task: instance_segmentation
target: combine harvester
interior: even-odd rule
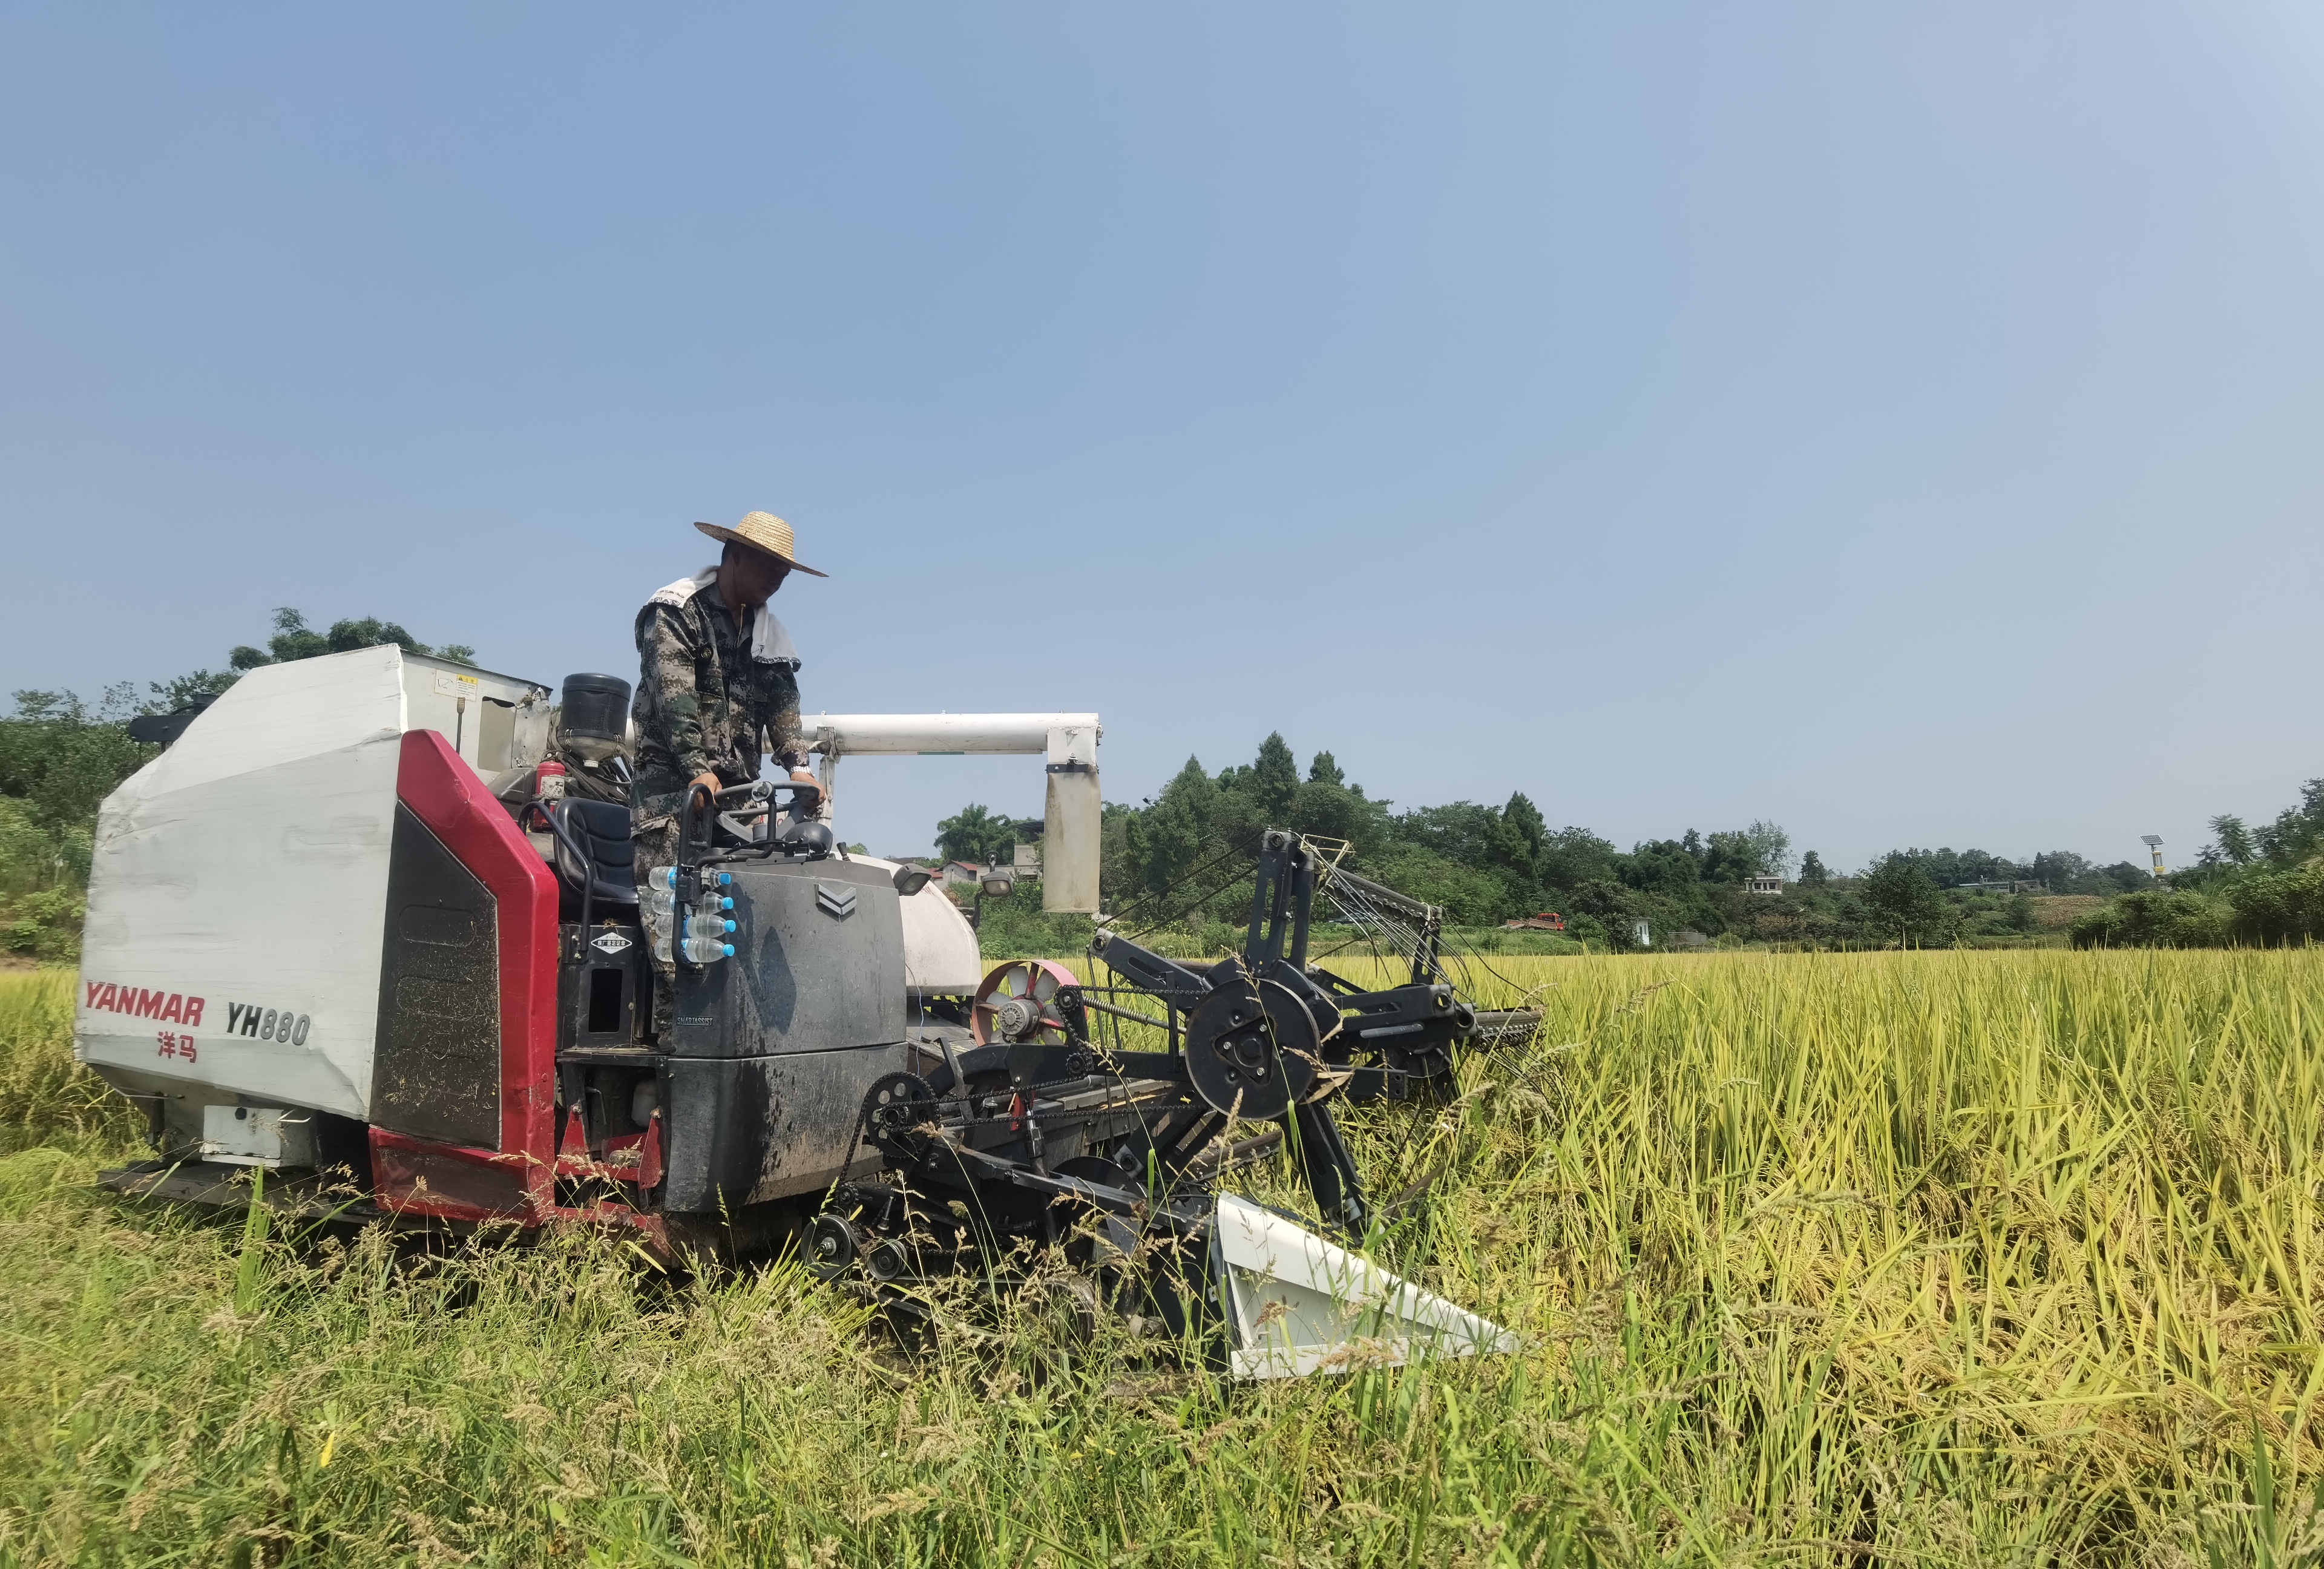
[[[798,1249],[817,1273],[903,1304],[915,1282],[966,1269],[1005,1280],[1044,1245],[1060,1244],[1088,1308],[1129,1314],[1163,1332],[1204,1334],[1240,1377],[1511,1347],[1511,1336],[1218,1183],[1286,1143],[1328,1222],[1360,1244],[1370,1215],[1331,1104],[1342,1094],[1397,1095],[1447,1073],[1456,1046],[1532,1027],[1534,1014],[1479,1017],[1443,978],[1434,946],[1440,912],[1335,868],[1331,846],[1272,830],[1262,843],[1246,949],[1215,964],[1177,962],[1102,928],[1091,950],[1112,977],[1101,986],[1036,960],[983,969],[972,926],[924,870],[844,852],[817,812],[842,755],[870,752],[1042,752],[1047,767],[1044,905],[1096,913],[1099,807],[1096,715],[841,716],[809,720],[825,787],[761,782],[689,802],[679,864],[643,898],[668,904],[681,943],[671,1030],[650,1037],[650,978],[624,807],[533,794],[553,721],[548,688],[383,647],[259,668],[206,708],[164,725],[168,748],[106,801],[95,839],[75,1054],[145,1113],[158,1158],[104,1177],[126,1195],[244,1206],[258,1168],[264,1202],[297,1212],[439,1232],[584,1223],[622,1230],[665,1257]],[[1347,916],[1415,932],[1409,983],[1370,991],[1307,964],[1309,918],[1319,889]],[[629,692],[611,677],[573,677],[563,692],[567,744],[619,769]]]

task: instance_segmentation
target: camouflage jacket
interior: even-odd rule
[[[800,662],[780,624],[766,613],[761,629],[740,622],[718,596],[714,570],[661,589],[638,614],[634,633],[642,665],[632,709],[637,733],[632,808],[641,820],[675,811],[689,780],[713,771],[730,786],[756,780],[767,752],[787,769],[807,764],[801,736],[796,671]]]

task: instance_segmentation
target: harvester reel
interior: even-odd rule
[[[1065,1045],[1072,1038],[1068,1026],[1055,1000],[1060,989],[1076,987],[1079,980],[1065,967],[1045,960],[1018,960],[997,967],[985,977],[973,999],[971,1020],[973,1038],[979,1045],[1005,1044]]]
[[[1313,1091],[1319,1065],[1318,1037],[1312,1014],[1300,998],[1280,983],[1242,982],[1222,986],[1197,1002],[1188,1016],[1185,1057],[1187,1074],[1197,1094],[1212,1109],[1246,1121],[1271,1121],[1284,1116]]]

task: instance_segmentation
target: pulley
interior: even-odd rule
[[[1313,1092],[1320,1063],[1314,1017],[1301,999],[1277,982],[1255,983],[1238,975],[1200,1000],[1188,1016],[1185,1053],[1187,1075],[1197,1093],[1213,1110],[1248,1121],[1270,1121],[1284,1115]]]

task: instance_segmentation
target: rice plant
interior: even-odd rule
[[[0,977],[0,1079],[12,1153],[0,1154],[0,1283],[13,1309],[0,1350],[0,1561],[28,1563],[1338,1564],[2289,1564],[2323,1562],[2318,1197],[2323,955],[2298,951],[1495,958],[1471,978],[1480,1005],[1545,1008],[1533,1043],[1463,1064],[1457,1093],[1439,1102],[1350,1107],[1344,1121],[1386,1217],[1374,1246],[1396,1268],[1525,1334],[1525,1353],[1259,1387],[1232,1385],[1104,1331],[1084,1344],[1029,1297],[999,1316],[964,1315],[928,1352],[907,1352],[853,1300],[787,1266],[677,1279],[590,1234],[414,1260],[385,1244],[116,1204],[90,1181],[135,1135],[68,1063],[62,981]],[[1280,1171],[1245,1176],[1270,1201],[1295,1197]]]
[[[143,1135],[143,1119],[95,1075],[77,1067],[69,1054],[74,975],[69,970],[48,968],[36,971],[0,972],[0,1154],[38,1144],[92,1150],[116,1149]]]

